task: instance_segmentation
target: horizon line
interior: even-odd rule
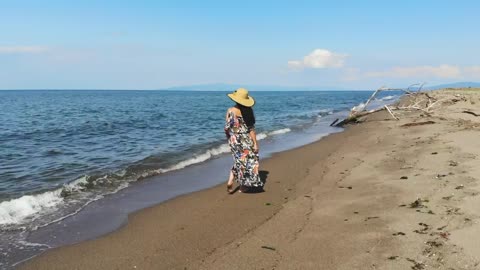
[[[194,92],[192,91],[201,92],[228,92],[231,90],[210,90],[202,89],[204,90],[188,89],[92,89],[73,89],[75,88],[67,89],[62,89],[54,88],[50,89],[46,88],[45,89],[39,88],[41,89],[37,89],[31,88],[33,89],[0,89],[0,91],[161,91]],[[315,91],[375,91],[375,89],[306,89],[292,90],[250,90],[256,92],[272,92],[276,91],[280,92]]]

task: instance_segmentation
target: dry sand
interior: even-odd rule
[[[20,266],[19,269],[480,269],[480,189],[480,117],[461,112],[469,110],[480,114],[480,90],[465,89],[433,92],[434,96],[440,99],[430,116],[421,111],[394,111],[401,120],[395,121],[384,111],[364,117],[361,124],[349,126],[345,132],[335,134],[307,146],[277,154],[261,163],[263,171],[268,172],[266,192],[257,194],[241,194],[227,195],[224,185],[181,197],[141,211],[131,216],[128,224],[121,229],[98,239],[50,251]],[[401,125],[428,121],[435,123],[407,127]]]

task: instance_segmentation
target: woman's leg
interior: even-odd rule
[[[232,170],[230,170],[230,173],[229,178],[227,184],[227,192],[232,193],[233,191],[234,175]]]

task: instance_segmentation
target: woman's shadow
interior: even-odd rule
[[[259,171],[259,174],[260,180],[263,184],[263,186],[261,187],[249,187],[242,191],[242,193],[250,193],[252,194],[265,192],[264,187],[267,181],[269,171]],[[237,192],[240,190],[240,186],[238,186],[230,193],[232,194]]]
[[[251,187],[247,189],[244,193],[260,193],[265,192],[264,187],[266,184],[269,172],[269,171],[262,170],[258,172],[260,173],[259,174],[260,180],[263,184],[263,186],[261,187]]]
[[[269,171],[260,170],[259,173],[260,180],[262,181],[263,185],[265,185],[266,184],[269,172]]]

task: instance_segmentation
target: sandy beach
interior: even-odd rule
[[[397,120],[384,110],[361,118],[361,123],[348,126],[344,132],[331,135],[317,142],[295,149],[279,153],[261,163],[262,174],[266,179],[265,193],[227,195],[224,185],[180,197],[131,215],[127,224],[120,229],[97,239],[49,251],[19,266],[18,269],[480,269],[480,248],[477,235],[480,231],[480,162],[480,115],[480,89],[459,89],[429,92],[437,101],[430,110],[394,110]]]

